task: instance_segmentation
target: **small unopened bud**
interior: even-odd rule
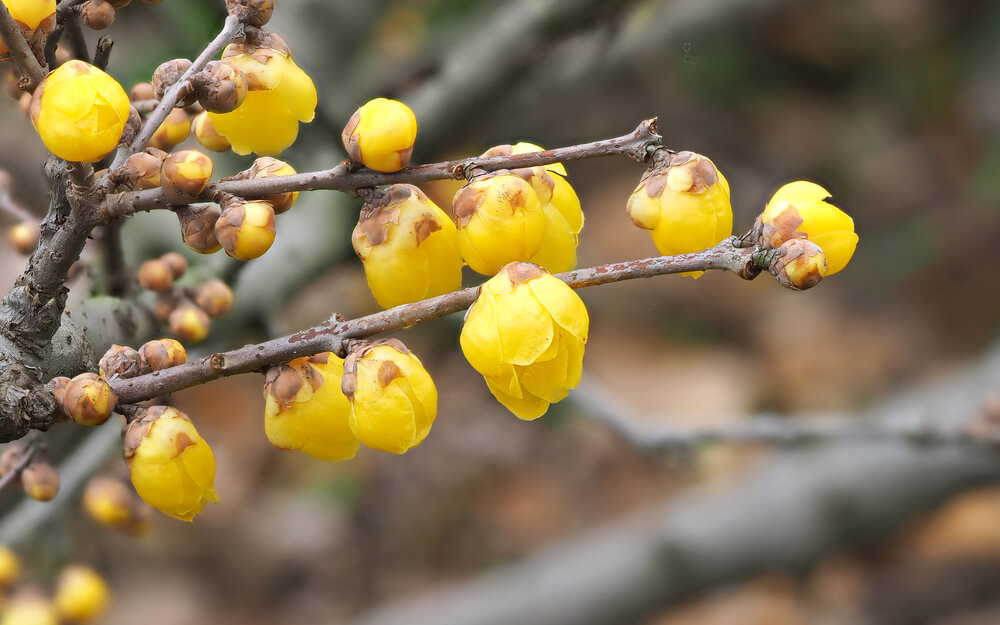
[[[152,372],[184,364],[188,361],[186,351],[182,344],[174,339],[165,338],[147,342],[140,347],[139,354],[144,372]]]
[[[131,101],[139,101],[156,99],[155,91],[151,83],[147,82],[140,82],[133,86],[129,93],[129,97]]]
[[[259,200],[247,201],[231,195],[225,203],[222,213],[215,227],[216,237],[228,255],[241,260],[248,260],[261,256],[270,248],[275,236],[274,210],[268,202]]]
[[[161,186],[168,201],[175,203],[186,203],[195,198],[205,189],[213,171],[213,165],[211,159],[206,155],[196,150],[183,150],[169,155],[163,162],[161,169]]]
[[[249,171],[249,178],[264,178],[291,175],[296,173],[295,169],[286,162],[270,157],[260,157],[255,160]],[[261,199],[272,204],[275,214],[281,214],[291,208],[299,194],[298,190],[266,196]]]
[[[105,379],[89,372],[78,375],[72,379],[66,388],[64,402],[64,410],[73,422],[82,425],[101,425],[110,417],[117,405],[117,397]]]
[[[215,229],[221,214],[221,207],[216,204],[197,204],[177,208],[176,213],[179,219],[182,237],[189,248],[198,253],[209,254],[219,251],[222,247],[216,236]]]
[[[8,231],[8,240],[11,246],[19,253],[23,255],[30,255],[37,247],[40,235],[40,230],[37,222],[32,222],[22,221],[11,227]]]
[[[233,301],[233,294],[231,289],[223,282],[217,279],[213,279],[206,282],[197,287],[195,294],[195,303],[212,317],[220,316],[225,314],[231,309]]]
[[[174,278],[177,279],[181,278],[186,272],[188,267],[188,263],[184,256],[176,252],[169,252],[164,254],[159,258],[169,266]]]
[[[88,515],[95,521],[101,525],[135,534],[141,533],[148,528],[150,509],[142,503],[129,486],[116,479],[104,476],[95,476],[89,481],[83,493],[83,506]]]
[[[52,499],[59,493],[60,479],[58,471],[48,463],[37,462],[28,466],[21,474],[21,480],[24,491],[30,497],[39,501],[48,501]]]
[[[805,290],[816,285],[827,275],[828,267],[826,255],[820,247],[808,239],[791,239],[782,244],[774,253],[770,263],[769,269],[781,285],[794,290]]]
[[[89,27],[95,30],[102,30],[111,26],[115,19],[116,13],[115,8],[110,2],[103,0],[87,0],[80,8],[80,14],[84,22]]]
[[[164,292],[168,290],[173,286],[174,276],[170,266],[161,259],[153,259],[143,262],[140,266],[137,273],[138,281],[143,288],[157,292]]]
[[[229,14],[235,16],[240,22],[259,28],[265,25],[271,18],[274,8],[274,0],[226,0],[226,7]]]
[[[225,61],[210,61],[202,71],[193,75],[191,79],[192,87],[199,103],[208,111],[215,113],[227,113],[233,111],[241,105],[246,97],[248,89],[247,79],[243,72]]]
[[[69,418],[65,411],[65,395],[66,389],[70,382],[70,378],[63,376],[57,376],[48,382],[46,387],[53,395],[59,407],[62,420]]]
[[[27,450],[21,445],[15,444],[6,447],[0,457],[0,476],[4,476],[9,474],[16,469],[21,462]]]
[[[208,334],[210,326],[210,319],[207,313],[190,301],[184,301],[169,315],[168,323],[171,331],[185,342],[191,344],[197,343],[203,340]]]
[[[106,612],[110,598],[110,592],[104,579],[92,568],[80,565],[69,565],[62,570],[58,578],[54,595],[54,601],[60,617],[65,621],[76,623],[96,622]]]
[[[20,577],[22,566],[20,559],[13,551],[4,546],[0,545],[0,588],[7,588]]]
[[[211,120],[207,111],[204,111],[196,116],[193,122],[192,128],[196,139],[201,145],[210,150],[217,152],[223,152],[228,151],[231,147],[229,140],[225,137],[219,134]]]
[[[156,188],[160,186],[160,170],[167,153],[155,148],[149,148],[145,151],[133,154],[128,158],[121,172],[116,178],[121,181],[122,185],[134,190],[140,190]]]
[[[137,351],[131,347],[119,345],[112,345],[99,361],[100,376],[108,380],[116,377],[125,378],[135,377],[141,373],[140,357]]]
[[[192,65],[191,61],[187,59],[174,59],[163,63],[157,67],[153,74],[151,82],[156,99],[162,99],[168,89],[170,89]],[[187,106],[197,100],[192,92],[177,101],[176,106],[181,107]]]
[[[149,141],[149,145],[164,151],[169,151],[182,142],[189,136],[191,128],[191,121],[187,112],[179,108],[174,108],[153,134]]]

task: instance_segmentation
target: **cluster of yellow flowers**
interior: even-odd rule
[[[49,597],[39,589],[31,586],[19,588],[9,597],[0,602],[0,625],[57,625],[61,622],[80,623],[90,623],[98,621],[106,612],[111,600],[111,594],[103,577],[91,567],[77,564],[71,564],[63,568],[56,579],[54,592]],[[0,590],[5,592],[21,578],[23,568],[19,557],[5,546],[0,546]]]

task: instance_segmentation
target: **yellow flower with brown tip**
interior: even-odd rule
[[[771,198],[760,217],[762,243],[777,248],[787,241],[798,238],[806,238],[819,246],[826,255],[827,265],[826,275],[832,275],[845,268],[854,253],[859,239],[855,232],[853,219],[839,208],[825,201],[831,194],[820,185],[806,181],[796,181],[782,186]]]
[[[155,406],[148,409],[143,417],[128,424],[123,433],[123,446],[124,456],[136,491],[145,502],[169,516],[190,522],[202,509],[205,504],[219,502],[214,488],[215,466],[214,455],[207,442],[202,439],[192,422],[185,414],[172,407]]]
[[[265,388],[265,432],[270,443],[280,449],[299,450],[313,457],[329,461],[338,461],[354,458],[360,443],[351,430],[349,424],[351,405],[341,388],[344,361],[334,354],[327,352],[310,357],[305,357],[271,368],[266,375]]]
[[[499,402],[521,419],[532,420],[542,416],[551,404],[562,400],[580,383],[585,343],[588,336],[589,316],[581,299],[571,288],[536,265],[518,262],[507,265],[494,277],[482,285],[479,296],[467,314],[460,338],[461,347],[468,361],[485,379],[490,390]]]
[[[431,377],[418,358],[398,340],[390,339],[369,344],[352,352],[345,361],[342,389],[353,406],[349,426],[357,438],[368,447],[392,453],[401,454],[418,445],[427,435],[435,419],[437,410],[437,390]]]
[[[118,82],[99,68],[79,60],[70,60],[52,71],[36,89],[32,98],[30,112],[32,122],[46,147],[55,155],[66,160],[97,162],[116,147],[129,117],[130,104],[127,94]]]
[[[351,159],[373,170],[385,172],[395,172],[406,166],[412,154],[417,132],[417,120],[412,110],[405,104],[399,101],[385,98],[376,98],[366,103],[355,111],[342,132],[342,142]]]
[[[249,201],[232,196],[223,205],[221,214],[215,225],[216,238],[228,255],[241,260],[249,260],[263,255],[271,246],[275,237],[275,214],[273,208],[268,202],[260,200]]]
[[[654,244],[661,254],[672,255],[699,252],[715,245],[731,235],[733,218],[728,182],[710,159],[691,152],[678,152],[657,163],[646,172],[627,202],[627,210],[634,223],[641,228],[650,230]],[[703,271],[682,273],[697,279]]]
[[[253,48],[240,44],[232,44],[224,50],[223,59],[246,76],[248,87],[247,97],[235,110],[227,113],[208,113],[209,117],[217,132],[229,141],[234,152],[243,155],[253,152],[262,155],[276,155],[291,145],[297,137],[299,122],[308,122],[313,119],[317,102],[317,94],[313,81],[292,59],[286,47],[279,49],[265,47]]]
[[[545,236],[546,216],[536,192],[528,182],[511,172],[503,171],[476,177],[456,193],[452,208],[458,231],[459,249],[468,265],[477,272],[491,277],[507,263],[528,260],[540,251]]]
[[[45,21],[54,16],[56,9],[56,0],[2,0],[12,16],[16,21],[20,22],[30,29],[36,29]]]
[[[369,286],[380,306],[388,308],[451,292],[461,287],[462,257],[458,250],[457,229],[449,217],[417,187],[407,184],[395,184],[386,189],[385,195],[366,203],[352,237],[354,249],[362,261]]]
[[[54,597],[54,603],[60,617],[64,620],[76,623],[91,622],[101,617],[106,611],[110,602],[110,592],[106,583],[100,574],[90,567],[79,565],[70,565],[62,570],[57,581]]]

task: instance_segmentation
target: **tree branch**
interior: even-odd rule
[[[35,56],[6,5],[0,1],[0,35],[10,51],[11,58],[16,65],[23,79],[27,78],[27,84],[23,85],[22,89],[30,94],[45,77],[46,73]]]
[[[253,372],[300,357],[330,350],[345,356],[350,340],[365,338],[404,328],[466,309],[474,303],[480,287],[471,287],[444,295],[397,307],[348,321],[332,318],[320,325],[280,338],[222,353],[216,353],[199,361],[128,379],[117,379],[110,382],[121,404],[134,403],[176,391],[222,377]],[[750,269],[754,249],[735,247],[736,239],[731,238],[715,247],[698,253],[642,259],[578,270],[556,275],[574,289],[625,280],[692,271],[727,270],[743,276],[757,274]]]
[[[357,189],[397,183],[414,183],[442,179],[464,179],[467,172],[475,168],[490,171],[521,168],[586,159],[622,155],[644,163],[651,153],[661,147],[662,137],[656,133],[656,117],[642,122],[631,133],[618,137],[555,149],[504,156],[476,157],[408,167],[394,173],[383,173],[364,168],[355,170],[346,162],[327,170],[300,173],[292,175],[240,180],[223,180],[209,186],[199,198],[210,202],[220,193],[229,193],[246,198],[262,197],[280,192],[326,189],[351,192]],[[140,211],[167,207],[167,202],[160,188],[141,191],[111,194],[106,201],[106,218],[116,218]]]
[[[33,445],[24,450],[23,455],[14,467],[6,474],[0,477],[0,493],[11,483],[20,476],[21,472],[29,465],[35,454],[36,449]]]

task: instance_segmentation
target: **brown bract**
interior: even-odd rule
[[[104,0],[89,0],[80,7],[80,14],[84,22],[89,27],[95,30],[102,30],[111,26],[115,19],[116,13],[115,8],[112,3]]]
[[[117,405],[117,397],[105,379],[91,372],[87,372],[74,377],[69,383],[66,388],[64,400],[64,410],[73,422],[83,425],[99,425],[103,423],[110,417]]]
[[[759,217],[754,229],[758,234],[758,242],[765,247],[776,248],[780,246],[785,242],[793,239],[806,238],[806,234],[797,230],[804,221],[795,207],[789,205],[786,209],[777,214],[770,222],[762,222]]]
[[[151,83],[156,99],[162,99],[169,88],[174,85],[191,66],[192,62],[187,59],[174,59],[165,62],[158,66],[152,76]],[[192,104],[196,99],[193,93],[189,93],[186,97],[177,101],[177,107],[183,107]]]
[[[191,84],[198,101],[204,109],[214,113],[228,113],[239,107],[245,99],[248,91],[248,79],[239,69],[224,61],[210,61],[202,71],[195,74],[191,77]]]
[[[102,357],[99,362],[100,373],[104,378],[111,379],[116,377],[125,378],[135,377],[143,372],[138,351],[128,346],[112,345]]]
[[[321,387],[325,380],[321,373],[309,364],[313,363],[324,364],[328,361],[328,352],[308,358],[300,359],[305,366],[295,367],[290,364],[283,364],[270,368],[266,375],[264,389],[265,396],[271,395],[279,405],[279,411],[289,410],[296,396],[307,382],[314,392]]]
[[[156,148],[150,147],[144,151],[131,155],[127,160],[124,166],[113,173],[112,183],[133,190],[152,189],[160,186],[160,170],[167,153]]]
[[[165,197],[172,203],[178,203],[185,204],[198,197],[207,185],[213,170],[212,160],[206,155],[194,150],[181,150],[167,156],[162,163],[160,181]]]
[[[541,267],[532,263],[519,261],[519,262],[508,263],[500,272],[506,272],[514,286],[519,285],[527,281],[544,275],[548,272]]]
[[[144,372],[154,372],[187,363],[187,355],[183,345],[173,339],[165,338],[147,342],[139,348],[138,354]]]
[[[52,393],[59,407],[60,412],[64,420],[69,417],[64,411],[66,389],[71,379],[64,376],[58,376],[51,379],[45,387]],[[2,474],[2,469],[0,469],[0,474]]]
[[[488,181],[499,175],[511,175],[510,170],[497,170],[497,171],[478,175],[471,180],[457,192],[452,203],[452,216],[459,228],[464,228],[475,214],[484,201],[489,190]]]
[[[427,197],[418,187],[408,184],[394,184],[379,193],[369,194],[361,211],[358,224],[354,232],[353,238],[357,240],[363,237],[370,246],[376,246],[385,242],[388,238],[388,224],[398,224],[401,204],[412,196],[422,201],[426,201]],[[417,241],[422,241],[430,231]],[[439,225],[434,229],[440,229]]]
[[[287,163],[272,157],[265,156],[257,158],[249,169],[243,173],[246,179],[265,178],[281,175],[285,175],[285,173],[277,173],[287,168],[293,171],[287,173],[294,173],[294,169]],[[291,208],[298,196],[298,191],[281,193],[264,196],[260,199],[271,203],[275,214],[282,214]]]
[[[259,28],[265,25],[271,18],[274,8],[274,0],[226,0],[226,7],[229,14],[234,16],[241,22]]]
[[[182,237],[185,243],[194,251],[205,254],[212,253],[221,249],[221,245],[216,236],[215,231],[216,223],[221,215],[221,207],[216,204],[199,204],[176,207],[175,211],[179,219]]]
[[[351,160],[356,163],[362,163],[362,157],[359,142],[359,136],[354,133],[360,121],[360,108],[352,114],[342,132],[342,142]]]
[[[387,345],[404,354],[411,354],[410,350],[398,339],[390,338],[363,342],[349,353],[344,363],[344,374],[341,381],[341,390],[348,399],[352,400],[357,387],[357,372],[358,360],[363,357],[374,348],[381,345]],[[380,367],[379,376],[380,382],[384,380],[383,387],[400,375],[398,368],[394,363],[387,363],[392,365],[395,371],[387,370],[383,372],[384,366]]]
[[[769,265],[769,270],[782,286],[795,290],[805,290],[814,286],[822,280],[826,272],[827,265],[826,256],[820,247],[808,239],[791,239],[780,246],[775,252]]]

